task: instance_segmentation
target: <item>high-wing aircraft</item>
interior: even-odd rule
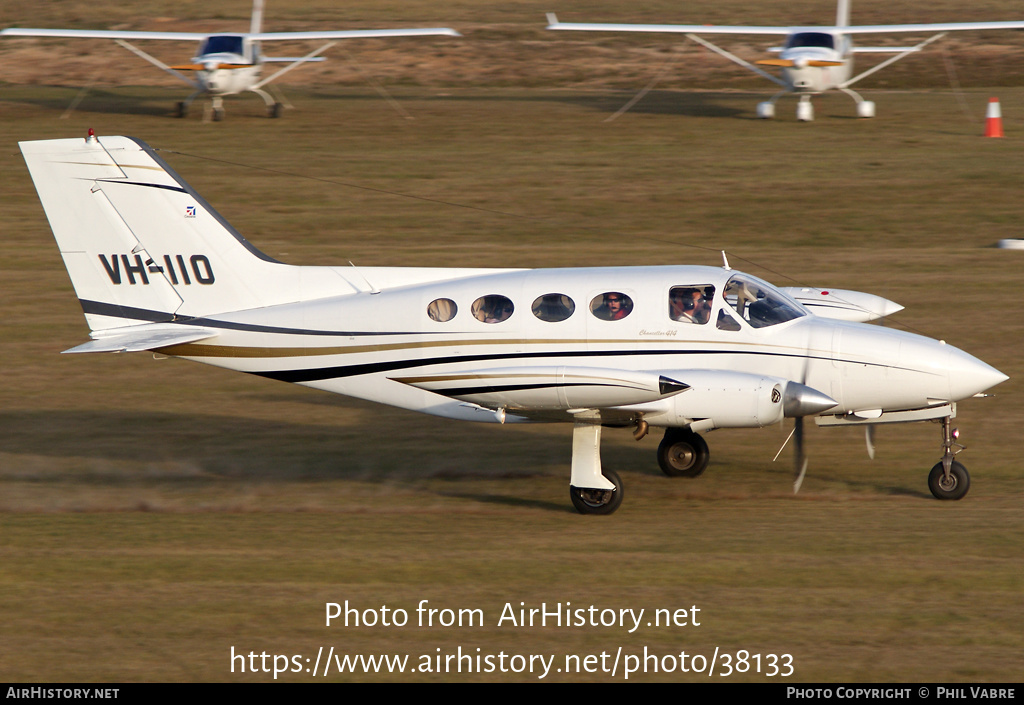
[[[900,309],[886,299],[859,292],[798,288],[786,291],[728,266],[664,266],[543,269],[486,269],[290,266],[260,253],[144,143],[128,137],[90,137],[24,142],[20,146],[91,331],[91,340],[66,353],[151,351],[449,418],[490,423],[561,422],[573,424],[570,496],[580,513],[611,514],[623,500],[623,481],[600,461],[600,441],[603,428],[631,428],[639,440],[652,428],[664,428],[657,461],[668,476],[697,476],[707,468],[710,450],[700,434],[717,428],[762,427],[794,419],[796,489],[806,468],[802,439],[805,416],[829,427],[941,419],[943,454],[928,476],[929,489],[940,499],[961,499],[969,488],[969,474],[954,457],[962,448],[950,423],[958,403],[1008,379],[996,369],[945,342],[862,322]]]
[[[838,0],[835,26],[762,26],[660,25],[559,22],[554,13],[547,14],[550,30],[668,33],[682,33],[695,42],[739,65],[781,86],[782,90],[757,106],[758,118],[772,118],[775,114],[775,103],[783,94],[794,93],[801,97],[797,107],[797,120],[812,121],[814,114],[811,96],[833,89],[846,93],[856,101],[858,116],[867,118],[875,115],[875,102],[865,100],[850,88],[855,83],[905,57],[918,52],[951,31],[1006,29],[1024,29],[1024,21],[962,22],[950,23],[875,25],[850,25],[850,0]],[[699,35],[759,35],[785,37],[784,45],[770,50],[779,53],[778,58],[763,59],[753,64],[710,42]],[[856,34],[910,34],[937,33],[910,47],[855,47],[852,40]],[[853,74],[854,53],[888,53],[896,55],[857,75]],[[759,67],[781,68],[781,78]]]
[[[164,71],[192,86],[195,90],[186,100],[178,103],[178,117],[185,117],[192,102],[199,96],[208,95],[212,101],[212,120],[220,120],[224,117],[223,97],[249,91],[257,94],[265,101],[269,117],[280,117],[281,104],[262,88],[280,76],[302,64],[325,60],[320,55],[339,40],[348,39],[439,35],[461,36],[451,28],[423,28],[262,33],[263,0],[254,0],[249,33],[229,33],[211,34],[176,32],[8,28],[0,31],[0,36],[17,37],[108,38]],[[198,50],[188,63],[171,67],[131,43],[127,40],[199,41]],[[269,57],[262,54],[260,42],[330,40],[325,44],[302,57]],[[266,77],[262,77],[263,65],[271,63],[285,63],[284,67]],[[192,72],[194,79],[181,72]]]

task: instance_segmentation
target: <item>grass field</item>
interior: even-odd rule
[[[335,3],[269,3],[266,27],[452,25],[467,37],[386,48],[363,45],[281,83],[295,109],[269,121],[258,98],[228,99],[222,123],[170,117],[184,92],[115,49],[0,43],[0,62],[20,66],[0,87],[4,148],[0,150],[0,366],[0,681],[269,681],[273,674],[233,672],[230,650],[315,658],[318,651],[435,657],[455,653],[555,656],[599,654],[762,653],[762,669],[711,681],[1019,682],[1024,639],[1024,490],[1020,463],[1022,253],[992,248],[1000,238],[1019,237],[1024,155],[1024,79],[1017,72],[1021,38],[985,35],[985,53],[962,36],[946,47],[960,85],[952,87],[938,49],[862,86],[879,117],[860,122],[846,96],[819,97],[814,123],[796,123],[793,100],[781,102],[775,122],[756,121],[753,106],[771,91],[680,45],[644,38],[547,36],[542,30],[545,9],[579,21],[790,23],[833,20],[829,3],[722,1],[702,17],[684,16],[674,2],[645,3],[642,11],[599,0],[563,10],[544,3],[452,3],[450,14],[421,2]],[[569,427],[494,428],[450,422],[150,355],[58,356],[87,338],[87,329],[15,142],[84,135],[88,129],[145,139],[246,237],[271,256],[296,264],[524,266],[681,263],[718,264],[725,248],[733,265],[781,285],[806,284],[869,290],[907,306],[889,323],[960,346],[1011,376],[991,397],[963,403],[958,419],[974,486],[961,503],[931,500],[924,478],[941,451],[937,425],[882,427],[870,462],[860,433],[811,428],[809,477],[794,498],[789,459],[771,463],[789,428],[709,433],[712,467],[696,481],[669,480],[655,466],[656,439],[606,432],[602,459],[624,477],[626,502],[612,517],[580,517],[568,500]],[[91,26],[97,16],[128,27],[185,26],[208,15],[208,4],[180,2],[173,20],[156,1],[123,6],[66,2],[30,9],[0,1],[3,16],[23,26]],[[699,627],[521,627],[497,624],[504,608],[569,602],[579,608],[699,610]],[[325,627],[325,603],[347,601],[360,609],[405,609],[409,627]],[[879,2],[856,2],[856,23],[956,20],[959,3],[937,3],[916,14]],[[439,673],[331,675],[330,680],[536,680],[537,672]],[[483,626],[413,627],[421,599],[436,609],[479,609]],[[657,74],[669,45],[686,54],[673,74],[623,116],[608,119]],[[981,138],[989,95],[1001,98],[1007,138]],[[990,0],[972,8],[973,19],[1015,19],[1015,3]],[[788,678],[766,676],[768,654],[791,654],[794,673]],[[648,672],[630,680],[709,681],[708,673]],[[245,27],[249,2],[218,3],[224,21]],[[618,674],[553,672],[543,680],[623,680]],[[34,52],[58,52],[53,62],[20,63]],[[306,672],[281,674],[279,680],[314,681]],[[701,66],[726,83],[701,83]]]

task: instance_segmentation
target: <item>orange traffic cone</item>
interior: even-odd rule
[[[986,119],[985,137],[993,137],[1000,138],[1004,137],[1003,129],[1002,125],[1001,108],[998,98],[994,97],[990,99],[987,110]]]

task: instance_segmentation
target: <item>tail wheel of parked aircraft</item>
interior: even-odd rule
[[[940,460],[931,470],[928,479],[929,489],[935,497],[941,500],[959,500],[967,494],[970,484],[970,477],[965,467],[957,461],[952,461],[948,478],[945,476],[943,464]]]
[[[710,455],[707,444],[700,435],[688,429],[668,428],[659,446],[657,455],[659,464],[663,472],[669,477],[696,477],[702,474],[708,466]]]
[[[617,511],[623,500],[623,486],[619,475],[612,470],[602,469],[603,476],[615,485],[615,490],[607,490],[575,487],[570,485],[570,495],[572,503],[578,512],[582,514],[607,515]]]

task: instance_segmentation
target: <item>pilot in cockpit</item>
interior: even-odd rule
[[[710,299],[713,295],[713,287],[702,289],[698,287],[675,287],[670,290],[670,316],[674,321],[701,324],[707,323],[710,317],[711,308]]]

